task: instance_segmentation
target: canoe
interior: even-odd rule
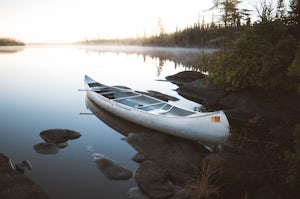
[[[190,110],[179,107],[162,100],[153,97],[133,90],[125,87],[109,86],[98,82],[86,75],[85,76],[84,81],[86,93],[88,97],[105,110],[117,116],[143,126],[176,136],[196,141],[205,144],[221,144],[227,141],[230,134],[228,119],[223,111],[205,112],[200,112],[196,110]]]

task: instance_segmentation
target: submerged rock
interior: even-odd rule
[[[7,199],[49,199],[49,197],[42,189],[42,188],[35,183],[28,177],[15,170],[13,166],[12,165],[10,158],[5,155],[1,153],[0,154],[0,198]]]
[[[106,157],[101,154],[94,154],[94,160],[97,165],[99,170],[103,173],[104,176],[111,180],[126,180],[131,178],[133,174],[132,173],[129,169],[123,167],[117,163],[110,159]]]
[[[35,144],[33,147],[33,148],[37,153],[44,154],[57,154],[59,151],[57,145],[53,143],[37,143],[39,144]]]
[[[68,142],[69,140],[73,140],[78,138],[82,135],[80,133],[72,130],[64,129],[48,129],[50,130],[45,130],[41,132],[40,133],[40,137],[46,142],[42,143],[34,144],[33,148],[37,153],[44,154],[55,154],[59,152],[59,150],[68,146]]]

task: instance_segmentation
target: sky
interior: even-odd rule
[[[5,37],[14,38],[22,41],[26,43],[37,42],[53,43],[72,42],[98,38],[102,39],[119,38],[124,38],[148,36],[158,33],[158,21],[160,20],[165,32],[171,32],[176,30],[176,28],[184,28],[198,22],[203,17],[211,20],[212,13],[205,11],[213,6],[213,0],[0,0],[0,37]]]

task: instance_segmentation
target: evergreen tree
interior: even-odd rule
[[[224,23],[225,27],[230,26],[237,26],[238,23],[241,17],[240,13],[238,9],[238,5],[242,2],[238,0],[214,0],[214,4],[212,8],[210,9],[220,9],[222,13],[222,20]]]
[[[288,24],[290,27],[292,33],[299,41],[300,39],[300,1],[298,0],[291,0],[290,5],[290,10],[288,11],[288,15],[287,20],[288,18]]]
[[[284,20],[286,12],[284,1],[285,0],[278,0],[277,5],[276,15],[275,18],[280,20]]]
[[[300,43],[299,43],[296,53],[295,57],[291,65],[288,69],[288,73],[291,77],[292,76],[300,77]],[[299,83],[298,92],[300,92],[300,85]]]

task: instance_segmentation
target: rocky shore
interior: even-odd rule
[[[263,193],[265,198],[294,198],[282,187],[283,177],[287,172],[285,158],[285,152],[291,150],[293,146],[293,134],[295,126],[299,122],[300,114],[300,98],[298,94],[294,93],[283,93],[269,92],[253,89],[234,91],[228,91],[220,86],[215,86],[209,83],[205,80],[205,76],[201,73],[192,71],[187,71],[165,78],[178,86],[177,92],[184,97],[191,99],[200,103],[209,110],[223,109],[226,114],[231,125],[231,132],[232,134],[226,145],[230,148],[225,147],[223,152],[219,152],[221,159],[228,163],[226,173],[231,177],[229,181],[235,189],[237,184],[245,184],[244,190],[248,190],[246,194],[250,194],[252,198],[263,198],[258,196]],[[241,158],[235,153],[230,152],[232,148],[237,149],[244,152],[248,155],[242,155]],[[265,193],[268,188],[271,192],[276,193],[276,197]],[[243,172],[235,167],[242,167]],[[250,160],[247,156],[252,153]],[[217,154],[209,154],[213,157]],[[247,176],[242,176],[247,172]]]
[[[274,198],[286,198],[272,183],[274,173],[269,171],[269,159],[265,159],[265,154],[259,154],[249,148],[244,147],[230,143],[225,144],[222,150],[213,152],[209,151],[198,143],[192,141],[179,138],[151,130],[129,122],[113,115],[100,108],[88,98],[86,100],[87,106],[98,118],[125,136],[124,140],[138,152],[131,158],[139,165],[133,174],[138,186],[129,190],[129,196],[136,199],[145,198],[169,198],[173,199],[186,198],[217,198],[221,195],[225,199],[246,198],[263,199]]]

